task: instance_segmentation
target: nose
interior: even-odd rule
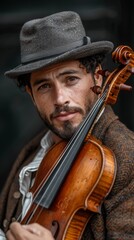
[[[69,101],[67,91],[64,87],[60,86],[57,86],[55,89],[55,102],[54,102],[56,106],[62,106],[66,104],[69,104]]]

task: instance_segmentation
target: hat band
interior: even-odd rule
[[[91,43],[90,38],[86,36],[84,36],[83,39],[72,43],[73,44],[64,45],[66,46],[57,47],[48,51],[45,50],[45,51],[42,50],[41,52],[29,54],[25,56],[22,56],[21,59],[22,64],[26,64],[34,61],[45,59],[51,58],[57,56],[75,48],[85,45],[89,43]]]

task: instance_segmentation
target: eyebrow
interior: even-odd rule
[[[78,74],[80,72],[77,70],[66,70],[62,72],[57,76],[61,76],[69,74]]]
[[[36,86],[43,82],[50,80],[48,79],[36,79],[34,83],[33,82],[33,86]]]

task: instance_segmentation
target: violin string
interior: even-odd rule
[[[58,178],[60,178],[60,172],[61,172],[63,171],[66,166],[67,164],[68,166],[68,161],[66,161],[68,157],[69,153],[70,152],[71,152],[74,147],[74,144],[73,146],[71,145],[70,144],[71,148],[65,153],[64,151],[65,155],[64,161],[61,161],[61,162],[60,166],[59,166],[57,171],[53,178],[52,179],[50,183],[49,181],[48,189],[46,189],[45,193],[44,191],[44,195],[46,194],[48,199],[49,196],[49,192],[52,193],[50,192],[54,192],[56,184],[57,184]],[[79,138],[79,136],[76,137]],[[82,132],[82,127],[81,130]],[[50,187],[51,184],[51,189]],[[64,168],[63,167],[64,164]],[[47,195],[46,193],[47,191]],[[62,168],[62,171],[61,170]],[[51,195],[50,196],[51,198]],[[43,199],[43,196],[42,197]]]
[[[37,204],[34,210],[32,216],[31,214],[31,219],[33,214],[35,214],[36,210],[36,207],[37,209],[39,204],[40,206],[40,203],[44,197],[45,196],[42,196],[39,203]],[[89,113],[91,114],[95,111],[96,107],[96,104],[98,107],[98,102],[97,105],[96,103],[94,107],[93,107],[91,112]],[[81,134],[79,132],[81,132],[83,127],[84,126],[81,126],[78,132],[76,135],[77,135]],[[103,94],[101,98],[98,100],[103,99],[101,100],[105,99],[105,94]],[[74,141],[74,138],[78,137],[76,136],[73,137],[71,142]],[[62,153],[59,160],[59,162],[61,158],[63,154]],[[33,200],[33,203],[34,201],[36,197],[36,195]],[[69,142],[69,145],[73,144]],[[67,147],[64,148],[68,149],[68,145]],[[65,149],[64,153],[66,151]],[[21,216],[20,217],[21,219]],[[30,222],[30,219],[29,220]]]
[[[63,156],[63,155],[67,155],[68,153],[68,149],[73,146],[74,141],[80,137],[81,133],[82,132],[84,127],[83,124],[82,124],[76,133],[75,136],[73,136],[67,145],[64,149],[64,150],[61,154],[59,158],[59,160],[55,166],[56,167],[60,160]],[[94,107],[93,108],[91,113],[93,116],[94,111],[96,110],[96,106]],[[101,98],[102,102],[105,98],[106,94],[106,91],[103,96]],[[88,124],[88,120],[89,116],[86,121],[86,124]],[[98,102],[97,105],[98,107]],[[85,121],[84,124],[85,126]]]
[[[40,205],[41,202],[44,197],[45,192],[40,199],[40,200],[37,205],[37,207],[36,205],[37,209],[39,204]],[[62,167],[63,167],[64,161],[62,164],[61,162],[60,168],[59,166],[57,174],[59,175],[59,172]],[[93,107],[92,112],[89,114],[93,114],[97,107],[96,106],[98,106],[98,102],[95,107]],[[83,132],[82,128],[83,130],[83,126],[80,127],[80,132],[79,134],[76,135],[78,135],[77,137],[78,139],[79,135],[81,133],[82,130]],[[103,96],[101,98],[102,102],[105,98],[105,95],[107,94],[103,94]],[[55,188],[55,186],[51,184],[52,187]],[[51,191],[52,193],[54,189],[51,189]],[[36,207],[35,210],[34,213],[36,211]],[[55,176],[56,178],[58,177],[56,176]],[[100,103],[100,98],[99,101]],[[86,122],[88,122],[87,120]],[[70,145],[72,145],[71,143]],[[73,140],[74,142],[74,139]],[[32,216],[31,217],[32,219]]]
[[[96,110],[100,104],[100,102],[103,102],[105,100],[106,94],[107,91],[105,90],[101,97],[96,102],[85,119],[80,126],[78,130],[73,136],[67,145],[64,150],[61,154],[57,163],[54,167],[54,170],[63,157],[64,153],[65,155],[66,153],[68,158],[68,149],[71,149],[69,150],[70,152],[72,148],[72,144],[78,139],[82,132],[84,127],[88,124],[88,120],[93,116]],[[41,197],[39,202],[38,202],[36,206],[32,212],[32,213],[28,219],[28,222],[26,223],[30,222],[30,221],[40,205],[40,202],[41,204],[43,198],[46,193],[44,193]],[[34,197],[32,201],[33,202],[34,202],[38,194],[39,194],[42,188],[42,186],[38,191],[37,195],[34,192]],[[63,161],[60,166],[58,170],[59,171],[60,171],[61,168],[64,163]],[[41,207],[40,211],[40,212],[38,213],[39,215],[42,210],[41,209],[44,207]],[[56,187],[51,184],[51,185],[54,189]],[[42,180],[42,182],[40,184],[41,186],[44,180]],[[57,172],[58,176],[60,172]],[[49,176],[48,179],[45,180],[47,181],[49,180]],[[54,182],[56,181],[54,180],[53,180]],[[52,192],[52,189],[51,190]]]
[[[101,101],[105,101],[104,100],[106,96],[106,92],[108,91],[105,91],[103,95],[100,97],[99,102],[99,104],[97,100],[96,104],[94,104],[93,108],[91,110],[88,115],[82,123],[79,128],[77,132],[76,130],[76,132],[72,137],[67,145],[66,147],[65,145],[64,151],[61,155],[59,159],[60,160],[64,154],[67,154],[68,150],[68,148],[72,147],[73,148],[72,146],[76,139],[77,140],[79,138],[83,130],[83,129],[88,123],[89,118],[91,118],[96,110],[100,103],[100,99]]]

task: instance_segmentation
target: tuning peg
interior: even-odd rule
[[[110,74],[111,73],[107,70],[99,70],[96,72],[104,77],[108,77]]]
[[[132,87],[128,85],[124,84],[120,84],[119,86],[120,90],[131,91],[132,89]]]
[[[100,94],[102,90],[100,86],[96,85],[90,88],[95,94],[99,95]]]
[[[133,74],[134,74],[134,67],[132,66],[128,66],[128,70]]]

